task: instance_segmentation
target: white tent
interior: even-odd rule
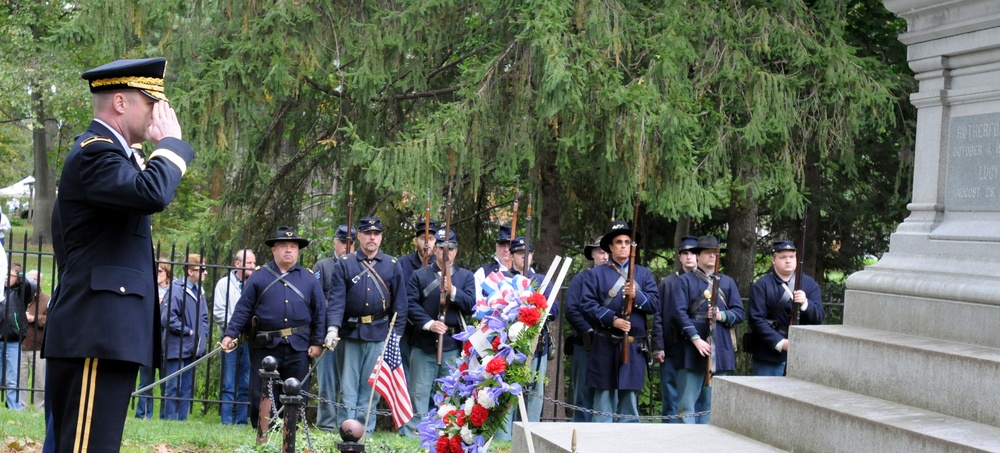
[[[7,187],[0,189],[0,197],[28,198],[31,196],[32,186],[35,181],[34,176],[28,176],[20,181]]]

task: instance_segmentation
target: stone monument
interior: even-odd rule
[[[1000,379],[1000,259],[1000,0],[884,0],[888,9],[906,19],[909,28],[899,39],[908,46],[908,61],[920,85],[910,100],[918,110],[912,202],[907,206],[911,213],[891,237],[889,251],[874,265],[849,277],[845,297],[844,325],[792,328],[788,378],[717,378],[713,402],[712,424],[788,451],[1000,451],[1000,392],[994,391]]]

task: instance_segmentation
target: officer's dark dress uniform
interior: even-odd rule
[[[58,267],[58,284],[52,297],[42,354],[48,360],[45,403],[49,413],[46,446],[53,445],[52,451],[119,451],[122,431],[139,365],[157,366],[160,353],[160,328],[151,229],[151,215],[167,208],[194,153],[189,144],[175,137],[162,138],[142,170],[129,156],[129,143],[123,143],[109,127],[96,120],[77,138],[65,161],[52,216],[54,254]],[[163,99],[164,58],[121,60],[84,72],[82,77],[90,82],[92,92],[115,89],[136,89],[154,99]]]
[[[277,359],[279,373],[282,379],[294,377],[302,381],[308,372],[309,363],[308,350],[311,345],[323,345],[326,330],[325,319],[326,305],[321,286],[311,271],[298,264],[294,265],[283,275],[273,260],[251,273],[244,285],[244,289],[224,334],[235,338],[249,326],[252,317],[256,316],[258,320],[258,336],[266,332],[270,339],[265,342],[252,341],[250,351],[251,372],[250,377],[250,421],[253,426],[258,426],[262,388],[259,370],[264,357],[271,356]],[[301,249],[308,245],[308,240],[298,237],[291,228],[281,227],[276,237],[265,241],[269,247],[280,241],[298,242]],[[280,405],[281,386],[275,386],[273,390],[275,399],[272,403],[277,409]],[[284,237],[282,232],[292,232],[293,237]],[[280,281],[274,274],[282,275]]]
[[[401,335],[407,314],[406,290],[402,271],[397,259],[379,250],[373,258],[369,259],[360,248],[356,252],[343,256],[336,267],[330,306],[327,311],[327,323],[331,326],[338,326],[341,340],[338,350],[341,354],[338,359],[342,358],[341,401],[351,407],[338,413],[338,425],[349,418],[363,419],[371,388],[367,382],[383,343],[387,338],[390,321],[395,313],[397,318],[393,329],[396,335]],[[382,231],[380,219],[372,217],[364,217],[357,229],[361,233],[374,230]],[[373,431],[375,420],[374,416],[366,430]],[[363,263],[370,265],[378,276],[374,276]],[[377,403],[379,397],[377,393],[373,404]]]
[[[584,275],[580,309],[595,328],[590,354],[586,385],[595,388],[594,409],[637,416],[636,393],[645,386],[646,369],[649,351],[645,351],[645,341],[648,334],[646,317],[655,313],[659,303],[659,295],[655,279],[647,267],[634,265],[634,282],[636,293],[629,319],[631,326],[628,364],[622,364],[622,341],[628,341],[621,330],[613,326],[614,319],[624,317],[625,296],[623,286],[626,281],[629,262],[619,263],[612,258],[604,265],[595,267]],[[611,254],[610,244],[615,237],[634,234],[626,222],[614,222],[601,241],[601,248]],[[609,417],[595,415],[592,419],[596,422],[612,422]],[[613,403],[615,399],[608,396],[617,391],[617,408]]]
[[[794,274],[788,282],[783,280],[772,270],[752,284],[748,310],[748,320],[753,339],[750,351],[755,362],[760,361],[779,364],[787,361],[787,351],[779,351],[775,348],[781,340],[788,338],[788,333],[792,301],[790,292],[795,288]],[[820,288],[813,278],[802,274],[801,290],[805,292],[807,301],[806,310],[799,312],[799,325],[821,325],[825,314],[822,304]],[[773,252],[796,251],[794,244],[789,241],[782,241],[773,244]]]

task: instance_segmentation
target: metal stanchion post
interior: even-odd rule
[[[340,435],[343,442],[337,442],[335,445],[338,451],[342,453],[350,453],[365,452],[365,445],[357,442],[361,438],[364,433],[364,428],[359,421],[353,419],[349,419],[344,421],[340,428]]]
[[[284,409],[283,446],[282,451],[285,453],[296,453],[295,443],[296,439],[297,422],[299,409],[303,404],[303,399],[300,395],[301,389],[301,384],[298,379],[293,377],[285,380],[282,386],[283,394],[279,397]]]
[[[266,443],[268,438],[267,433],[270,427],[270,419],[272,402],[271,396],[274,383],[280,380],[280,375],[276,370],[278,366],[277,360],[272,356],[266,356],[262,361],[262,368],[258,371],[261,378],[261,400],[258,414],[257,435],[257,441],[258,445]]]

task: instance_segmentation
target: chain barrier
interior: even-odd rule
[[[306,415],[305,404],[299,407],[299,418],[303,427],[304,432],[308,447],[308,451],[312,452],[316,451],[312,443],[309,428],[309,424],[306,419]]]

